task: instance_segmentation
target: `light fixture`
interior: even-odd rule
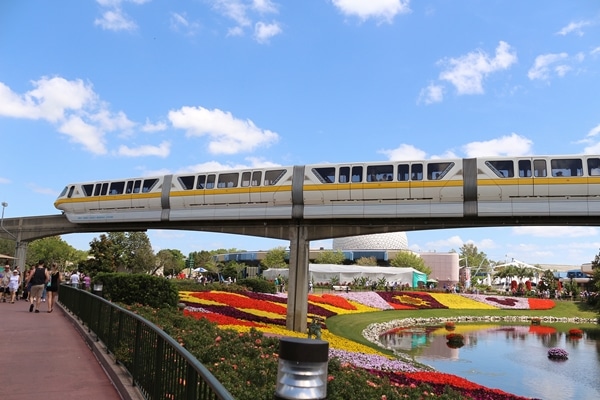
[[[280,338],[278,369],[274,400],[321,400],[327,398],[327,380],[329,343],[321,340],[306,339],[289,337]]]

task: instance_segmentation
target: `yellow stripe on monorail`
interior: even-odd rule
[[[113,195],[95,196],[78,197],[66,198],[61,198],[55,201],[54,205],[67,204],[80,203],[95,202],[118,201],[122,201],[142,199],[161,198],[161,192],[150,192],[148,193],[124,194]]]

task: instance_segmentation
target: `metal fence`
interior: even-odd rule
[[[100,297],[87,291],[74,288],[66,285],[61,285],[59,302],[76,316],[106,347],[106,351],[113,354],[116,360],[126,368],[131,376],[132,382],[146,399],[199,400],[235,400],[232,396],[214,376],[190,353],[173,339],[155,325],[139,316]]]

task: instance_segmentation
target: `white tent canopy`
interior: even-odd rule
[[[316,282],[330,282],[332,278],[338,277],[340,284],[351,283],[355,278],[366,277],[371,281],[376,281],[384,277],[387,282],[395,282],[399,285],[409,284],[410,286],[416,287],[420,281],[425,284],[427,278],[425,274],[415,269],[411,268],[383,267],[348,265],[322,264],[309,264],[309,280]],[[279,275],[288,278],[288,268],[282,269],[268,269],[261,272],[266,279],[274,279]]]

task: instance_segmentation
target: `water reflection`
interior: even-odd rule
[[[418,362],[432,366],[439,371],[454,374],[491,388],[496,388],[515,394],[527,397],[546,399],[600,399],[600,331],[597,327],[583,328],[584,333],[581,338],[574,338],[563,332],[559,332],[554,326],[528,325],[457,324],[454,329],[449,330],[442,326],[399,328],[382,335],[380,339],[383,344],[413,356]],[[556,362],[547,358],[547,349],[557,346],[568,351],[570,355],[566,362]],[[451,333],[463,335],[463,347],[452,346],[446,337]]]

